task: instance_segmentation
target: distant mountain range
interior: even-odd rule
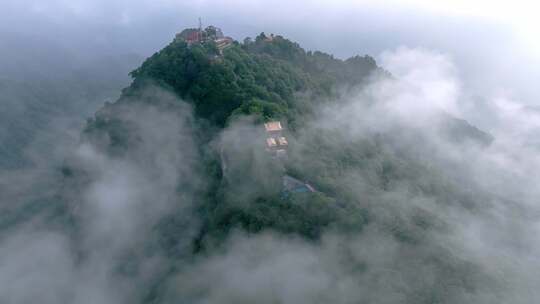
[[[12,37],[11,40],[3,36],[6,40],[0,50],[4,57],[0,59],[0,143],[0,169],[12,169],[32,165],[31,154],[37,150],[50,152],[53,147],[47,146],[60,137],[65,137],[69,133],[76,135],[74,131],[81,128],[86,118],[91,116],[105,101],[118,99],[120,89],[129,83],[128,73],[141,59],[136,55],[129,55],[102,57],[82,56],[67,48],[44,41]]]

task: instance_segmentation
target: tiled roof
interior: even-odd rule
[[[281,123],[278,121],[272,121],[274,122],[269,122],[264,124],[267,132],[277,131],[281,131],[282,129]]]
[[[277,144],[274,138],[267,138],[266,141],[268,147],[273,147],[277,146]]]

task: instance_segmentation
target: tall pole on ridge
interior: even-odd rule
[[[200,32],[198,32],[199,38],[199,42],[201,42],[203,38],[202,35],[202,22],[200,17],[198,18],[199,22],[199,27],[198,31]]]

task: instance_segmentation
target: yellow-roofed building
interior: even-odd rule
[[[268,138],[267,137],[266,142],[268,148],[273,148],[277,146],[276,140],[273,138]]]

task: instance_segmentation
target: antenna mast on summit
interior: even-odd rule
[[[199,24],[199,30],[198,28],[199,34],[199,40],[201,41],[203,40],[202,33],[202,22],[200,17],[198,18]]]

